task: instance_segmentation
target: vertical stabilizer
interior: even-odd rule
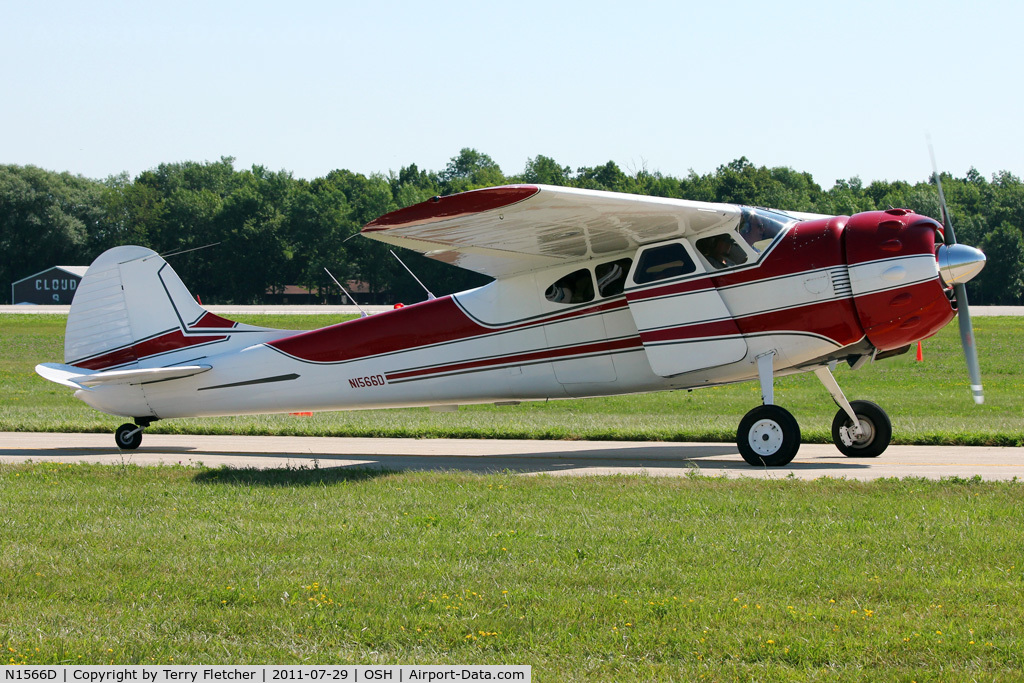
[[[196,302],[171,267],[155,251],[137,246],[119,246],[104,252],[92,263],[76,292],[68,318],[65,337],[65,364],[98,370],[130,366],[143,357],[158,355],[192,345],[191,335],[215,331],[223,332],[235,324],[209,313]]]

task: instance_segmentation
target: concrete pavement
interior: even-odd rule
[[[986,480],[1024,479],[1024,448],[925,446],[891,446],[882,456],[872,459],[853,459],[842,456],[832,445],[803,444],[795,460],[788,467],[771,469],[751,467],[743,462],[734,444],[716,443],[709,444],[648,442],[361,438],[144,435],[143,445],[136,451],[119,451],[110,434],[0,433],[0,462],[11,463],[50,461],[148,465],[171,464],[218,466],[226,465],[234,468],[337,467],[483,472],[510,471],[525,474],[579,475],[640,474],[652,476],[682,476],[695,472],[710,476],[815,479],[825,477],[867,480],[890,477],[963,478],[979,476]]]

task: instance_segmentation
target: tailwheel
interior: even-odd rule
[[[131,423],[126,423],[119,426],[115,432],[115,440],[118,447],[123,450],[135,450],[140,446],[142,439],[143,426],[136,425]]]
[[[885,411],[875,403],[868,401],[854,401],[849,404],[858,419],[859,430],[853,429],[853,422],[844,410],[839,409],[832,423],[832,438],[837,448],[847,457],[876,457],[884,451],[891,441],[892,431],[891,421]]]
[[[769,404],[756,407],[747,413],[741,421],[737,433],[737,444],[744,460],[748,463],[756,466],[779,467],[787,465],[795,457],[800,445],[800,430],[796,419],[785,409],[773,404]]]

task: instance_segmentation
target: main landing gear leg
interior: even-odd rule
[[[795,457],[800,445],[800,430],[795,418],[787,410],[774,404],[773,379],[773,363],[775,352],[771,351],[757,357],[758,374],[761,386],[763,404],[748,412],[740,422],[737,432],[737,445],[744,460],[748,463],[756,466],[779,467],[788,464]]]
[[[119,449],[126,450],[135,450],[141,445],[144,428],[155,422],[155,418],[135,418],[135,424],[129,423],[122,424],[115,432],[115,440]]]
[[[828,366],[816,369],[815,373],[831,395],[836,404],[840,407],[832,423],[832,438],[837,448],[847,457],[876,457],[884,451],[891,441],[892,430],[890,418],[881,407],[869,401],[848,401],[832,375]]]

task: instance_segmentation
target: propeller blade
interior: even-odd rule
[[[947,246],[956,244],[956,241],[951,220],[945,200],[941,183],[941,179],[936,160],[933,147],[929,135],[928,142],[929,152],[933,168],[933,173],[938,191],[943,229],[944,242]]]
[[[958,283],[953,286],[958,305],[959,330],[967,364],[973,398],[976,404],[983,404],[984,398],[980,370],[967,298],[966,287],[964,283]]]
[[[929,135],[928,144],[942,216],[944,242],[947,248],[942,256],[951,263],[947,268],[947,276],[951,279],[957,303],[961,341],[967,364],[973,398],[976,404],[982,404],[984,400],[980,371],[969,308],[965,283],[984,266],[984,255],[979,251],[972,248],[970,253],[959,247],[954,248],[956,241],[949,212],[945,200],[933,147]]]

